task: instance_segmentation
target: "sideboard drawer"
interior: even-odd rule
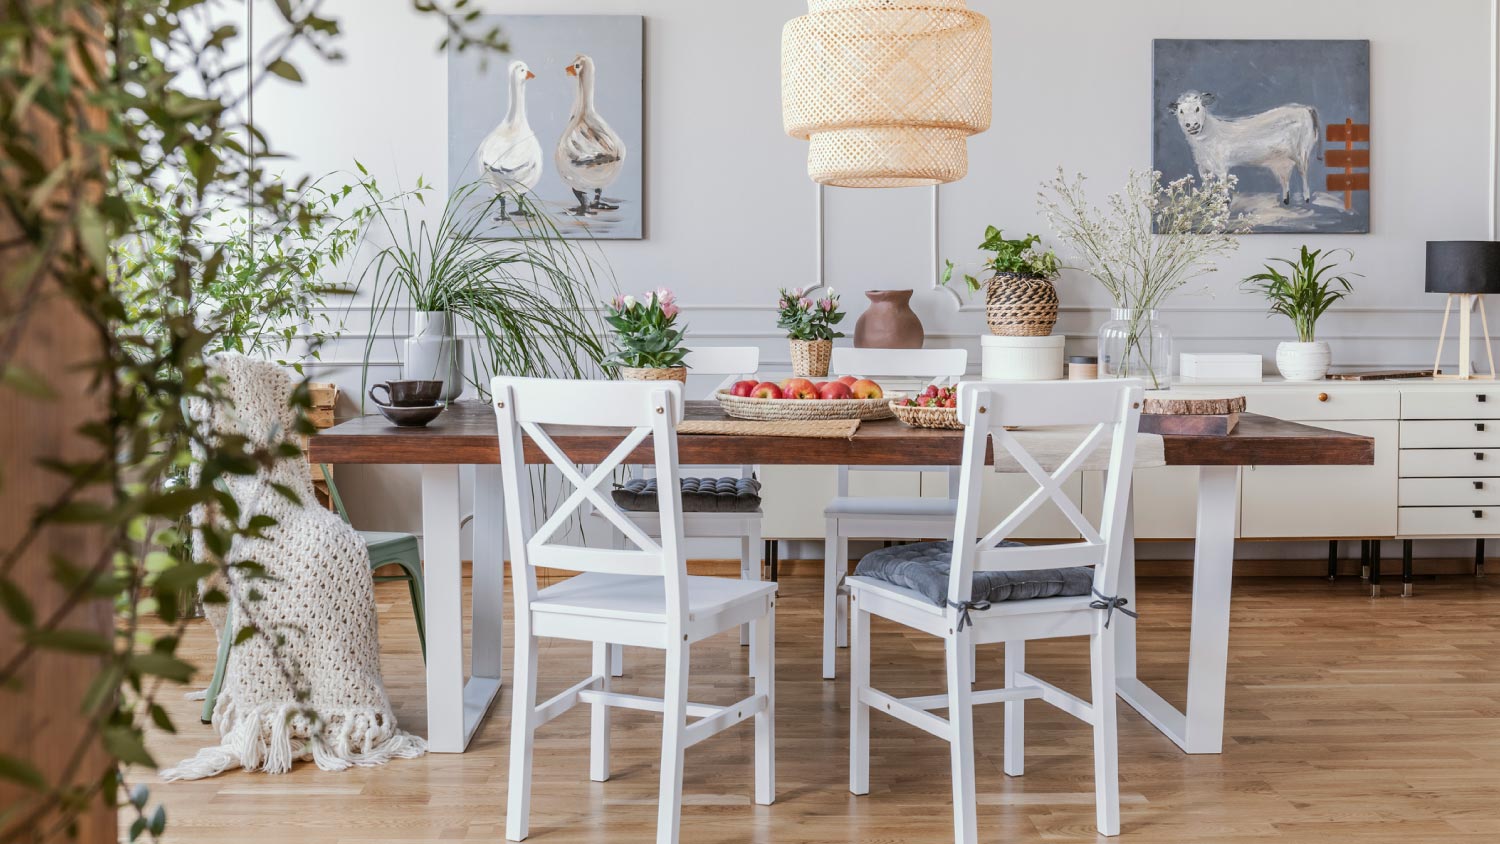
[[[1402,478],[1399,482],[1399,504],[1403,507],[1446,507],[1450,506],[1469,507],[1500,507],[1500,478]]]
[[[1500,448],[1500,421],[1488,420],[1418,420],[1401,422],[1400,435],[1400,447],[1405,448],[1438,448],[1469,449]]]
[[[1331,388],[1321,383],[1307,388],[1264,390],[1246,390],[1247,411],[1292,421],[1382,419],[1397,420],[1400,414],[1400,394],[1396,391],[1365,388]]]
[[[1500,533],[1500,507],[1401,507],[1398,513],[1398,534],[1404,536],[1477,536]]]
[[[1461,389],[1427,391],[1415,390],[1401,392],[1401,415],[1403,419],[1500,419],[1500,389],[1491,390],[1482,388],[1470,389]]]
[[[1500,449],[1401,449],[1399,461],[1399,473],[1402,478],[1437,477],[1475,477],[1500,475]]]

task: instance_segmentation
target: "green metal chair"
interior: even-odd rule
[[[391,566],[399,567],[400,574],[373,575],[374,582],[405,581],[408,586],[424,661],[426,657],[423,582],[419,543],[414,535],[405,533],[370,531],[357,531],[368,547],[372,574],[380,569]],[[209,723],[226,668],[235,629],[232,604],[227,609],[224,631],[221,635],[214,674],[207,690],[201,717],[202,723]],[[320,464],[320,469],[337,512],[345,523],[349,523],[349,518],[327,464]]]

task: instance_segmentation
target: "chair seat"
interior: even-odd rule
[[[682,508],[685,513],[746,513],[759,511],[761,503],[760,482],[751,478],[729,477],[682,477],[680,481]],[[654,512],[659,511],[657,482],[655,478],[635,478],[627,481],[611,492],[614,503],[625,511]]]
[[[531,606],[532,612],[564,614],[658,623],[665,623],[665,586],[663,577],[583,573],[539,591]],[[762,601],[776,592],[776,583],[706,576],[688,576],[687,581],[688,620],[692,624],[734,614],[736,609]]]
[[[863,497],[841,496],[832,499],[824,510],[825,516],[894,516],[910,518],[927,518],[951,523],[956,517],[957,501],[945,498],[903,497]]]
[[[857,565],[855,574],[895,586],[921,596],[929,603],[940,608],[946,605],[953,545],[951,541],[935,541],[893,546],[866,554]],[[1063,597],[1087,596],[1091,593],[1094,573],[1091,567],[1075,566],[1050,569],[1015,571],[977,571],[972,574],[972,600],[994,603]],[[1001,545],[1015,547],[1020,543],[1005,542]]]

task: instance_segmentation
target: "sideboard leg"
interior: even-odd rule
[[[1413,593],[1413,540],[1403,540],[1402,577],[1402,597],[1411,597]]]
[[[1369,580],[1371,597],[1379,597],[1381,592],[1381,569],[1382,540],[1370,540],[1370,564],[1369,569],[1370,573]]]
[[[1361,540],[1361,572],[1360,576],[1362,580],[1368,580],[1370,577],[1370,540]]]
[[[1328,567],[1327,576],[1330,581],[1336,580],[1337,573],[1338,553],[1338,540],[1330,540],[1328,554]]]
[[[1484,577],[1485,573],[1484,567],[1485,561],[1485,540],[1481,538],[1475,540],[1475,577]]]

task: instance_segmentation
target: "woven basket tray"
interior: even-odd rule
[[[890,418],[893,414],[890,407],[891,396],[875,399],[827,400],[765,399],[736,396],[722,390],[715,394],[725,414],[735,418],[754,420],[847,419],[876,420]]]
[[[896,418],[908,426],[923,428],[964,429],[964,425],[959,421],[956,408],[923,407],[919,406],[902,406],[892,401],[889,406]]]

